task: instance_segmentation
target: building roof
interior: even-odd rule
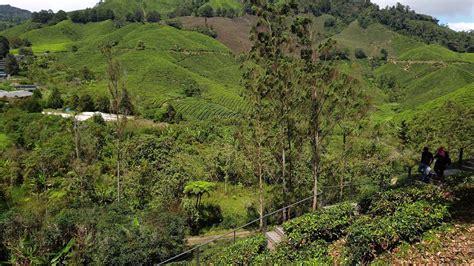
[[[21,98],[30,97],[34,94],[33,93],[26,91],[13,91],[7,92],[9,91],[4,91],[0,90],[0,98],[5,98],[3,97],[10,98]]]

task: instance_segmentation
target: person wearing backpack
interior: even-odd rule
[[[444,178],[444,172],[447,168],[447,166],[451,164],[451,160],[448,153],[442,145],[437,151],[437,152],[434,158],[436,159],[434,169],[439,179],[440,178]]]
[[[430,166],[431,164],[434,160],[433,154],[430,152],[428,147],[424,147],[423,150],[419,166],[419,172],[422,173],[422,181],[426,181],[431,169]]]

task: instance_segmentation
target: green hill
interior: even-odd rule
[[[195,9],[207,5],[211,6],[215,11],[219,8],[224,9],[234,9],[240,12],[242,8],[242,5],[240,1],[232,0],[217,0],[203,1],[200,5],[198,1],[176,0],[107,0],[98,6],[99,9],[110,9],[114,11],[116,15],[120,16],[124,16],[128,13],[133,13],[138,10],[143,10],[145,14],[150,11],[156,11],[163,15],[167,15],[169,13],[173,11],[179,6],[186,5],[194,8]]]
[[[7,5],[0,5],[0,30],[2,30],[16,25],[27,20],[31,17],[31,12],[29,11]]]
[[[185,117],[201,119],[206,118],[234,116],[246,110],[246,105],[240,96],[240,73],[238,65],[229,49],[214,39],[192,31],[186,31],[163,25],[134,23],[121,28],[115,28],[111,21],[83,24],[75,24],[70,21],[64,21],[56,25],[28,31],[18,36],[31,40],[35,52],[53,51],[56,59],[52,66],[57,69],[55,82],[45,81],[48,86],[60,86],[65,93],[77,92],[78,88],[72,88],[64,82],[62,74],[69,69],[79,70],[85,66],[97,74],[97,81],[80,87],[79,93],[89,93],[99,95],[106,94],[105,61],[98,47],[115,42],[116,57],[122,62],[127,73],[127,84],[140,110],[146,108],[148,113],[159,109],[164,102],[172,102]],[[193,84],[198,84],[202,91],[202,96],[191,98],[184,96],[184,89]],[[145,49],[141,50],[136,48],[139,41],[145,45]],[[71,52],[71,46],[78,47],[78,52]],[[13,29],[3,33],[8,36],[12,35]]]

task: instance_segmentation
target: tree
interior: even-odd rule
[[[384,48],[383,48],[380,50],[381,58],[379,58],[383,61],[387,61],[388,59],[388,51]]]
[[[148,11],[146,18],[147,22],[154,23],[160,22],[161,18],[160,14],[156,11],[150,11],[149,13]]]
[[[19,50],[19,55],[28,56],[33,56],[34,54],[32,48],[28,47],[20,47]]]
[[[95,76],[94,72],[93,72],[86,66],[84,66],[81,70],[80,74],[82,79],[86,81],[90,81],[95,80]]]
[[[54,13],[54,18],[53,18],[56,23],[59,23],[60,22],[68,19],[67,13],[65,11],[61,10],[59,10],[55,15]]]
[[[42,10],[38,12],[33,12],[31,18],[32,22],[41,23],[41,24],[45,24],[51,21],[54,17],[54,12],[51,10]]]
[[[49,96],[49,97],[46,104],[48,108],[57,109],[59,109],[63,107],[64,103],[62,96],[60,92],[57,88],[54,88]]]
[[[144,22],[144,14],[142,10],[138,10],[134,12],[133,21],[135,22]]]
[[[10,50],[10,46],[9,42],[7,38],[3,36],[0,36],[0,59],[1,59],[5,58],[8,53],[9,55]]]
[[[110,111],[110,102],[109,98],[105,96],[102,96],[98,98],[96,102],[95,109],[100,112],[107,113],[111,112]]]
[[[184,90],[184,94],[188,97],[200,96],[201,94],[201,89],[199,85],[196,81],[192,80],[192,82],[185,87]]]
[[[203,181],[192,181],[187,183],[183,191],[184,194],[189,197],[196,197],[196,201],[195,206],[198,210],[199,208],[201,203],[202,197],[204,194],[210,195],[210,192],[215,191],[217,187],[215,183],[211,182]]]
[[[116,114],[115,128],[116,134],[116,168],[117,190],[117,201],[120,201],[121,197],[121,166],[122,154],[121,139],[122,139],[126,124],[126,117],[121,116],[120,113],[124,97],[124,93],[127,92],[124,80],[122,79],[123,72],[121,64],[113,58],[112,51],[112,47],[108,46],[102,47],[102,53],[106,60],[108,65],[107,72],[109,81],[108,84],[108,90],[110,94],[112,99],[112,103],[110,107],[112,113]]]
[[[79,96],[75,93],[74,93],[69,97],[68,102],[68,107],[74,109],[72,110],[77,110],[79,106]]]
[[[307,19],[300,19],[293,27],[296,34],[300,39],[301,47],[300,55],[303,62],[301,86],[306,89],[308,104],[304,105],[309,107],[306,112],[310,135],[311,148],[312,160],[311,158],[313,183],[313,209],[317,209],[319,189],[318,185],[321,168],[321,154],[323,150],[328,144],[332,133],[335,126],[339,124],[346,118],[350,118],[353,113],[361,109],[366,104],[366,100],[361,90],[358,90],[358,82],[351,77],[341,73],[327,60],[322,60],[320,55],[329,53],[336,43],[330,39],[317,48],[313,47],[313,39],[310,28],[310,21]]]
[[[5,69],[6,73],[12,76],[14,75],[18,75],[20,70],[19,65],[14,55],[8,54],[6,58],[6,60]]]
[[[33,93],[32,98],[39,101],[40,100],[41,100],[43,96],[40,90],[38,89],[34,90]]]
[[[198,15],[202,17],[208,17],[206,18],[213,17],[214,13],[214,12],[213,8],[209,5],[205,5],[198,9]]]
[[[92,98],[89,94],[83,94],[85,95],[81,95],[79,99],[79,111],[85,112],[87,111],[91,111],[89,112],[95,111],[95,106],[94,102]]]
[[[134,112],[134,107],[131,99],[129,95],[128,90],[125,89],[127,88],[123,88],[121,94],[122,99],[121,100],[119,110],[120,108],[120,113],[124,115],[132,115],[136,112]]]

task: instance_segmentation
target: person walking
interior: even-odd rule
[[[451,164],[451,160],[448,153],[442,145],[437,151],[437,152],[434,158],[436,159],[434,169],[437,175],[437,177],[443,179],[444,177],[444,172],[447,168],[447,166]]]
[[[428,147],[424,147],[423,150],[419,167],[419,172],[423,173],[422,174],[422,181],[427,181],[427,178],[431,169],[430,166],[434,160],[433,154],[430,152]]]

